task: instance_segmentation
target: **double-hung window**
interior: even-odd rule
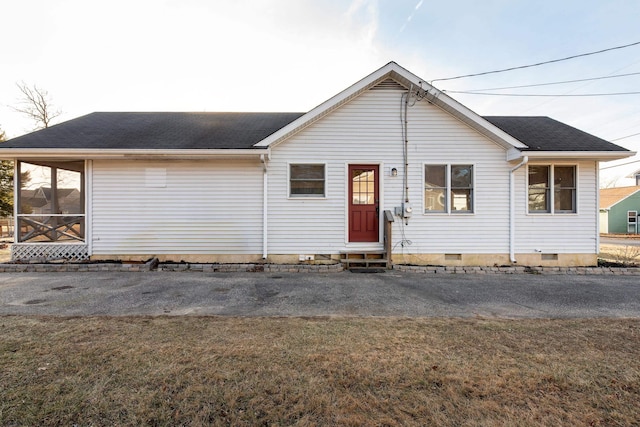
[[[424,213],[473,213],[474,209],[474,174],[473,165],[442,165],[435,164],[424,166]]]
[[[325,164],[290,164],[289,175],[289,195],[296,198],[307,197],[318,197],[322,198],[326,196],[325,168]]]
[[[529,213],[576,213],[577,198],[576,175],[576,166],[570,165],[529,165],[528,170],[528,209]]]

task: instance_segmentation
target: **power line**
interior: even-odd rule
[[[525,97],[583,97],[606,96],[633,95],[638,95],[640,92],[629,92],[607,93],[576,94],[516,94],[494,93],[481,92],[467,91],[451,91],[443,90],[443,92],[448,93],[466,94],[475,95],[498,96]]]
[[[521,69],[534,67],[568,60],[601,53],[618,49],[629,47],[640,44],[640,41],[629,44],[613,47],[597,51],[580,54],[553,60],[536,63],[522,66],[512,67],[509,68],[479,73],[463,75],[453,77],[430,80],[430,84],[436,81],[445,81],[485,75],[499,73]]]
[[[551,82],[535,84],[524,85],[504,87],[490,88],[479,89],[469,90],[466,92],[490,91],[497,90],[501,90],[522,88],[526,88],[544,86],[564,84],[569,83],[573,83],[606,79],[614,78],[631,76],[636,75],[640,75],[640,72],[631,73],[615,75],[598,77],[581,79],[561,81],[557,82]]]
[[[616,165],[609,166],[598,168],[601,170],[613,168],[624,166],[631,164],[639,163],[640,161],[640,160],[635,160],[637,161],[633,161],[620,164]]]
[[[633,134],[618,138],[610,140],[611,142],[620,140],[624,139],[638,135],[640,135],[640,133],[637,133]]]

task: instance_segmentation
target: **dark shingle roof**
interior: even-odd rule
[[[56,148],[79,149],[246,149],[298,118],[304,113],[201,113],[177,112],[96,112],[35,132],[12,139],[2,144],[0,148]]]
[[[160,149],[169,150],[192,149],[250,149],[258,142],[300,117],[305,113],[198,113],[176,112],[96,112],[35,132],[21,136],[0,144],[0,148],[40,149],[45,148],[76,149]],[[629,151],[621,147],[547,117],[489,116],[485,119],[528,146],[524,151]]]
[[[629,151],[624,148],[565,124],[548,117],[502,116],[487,116],[483,118],[529,147],[521,151],[623,151]]]

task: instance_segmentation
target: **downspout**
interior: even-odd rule
[[[509,233],[510,259],[511,263],[517,263],[517,260],[515,258],[515,180],[514,175],[517,170],[528,163],[528,156],[525,155],[521,163],[514,167],[510,170],[509,181],[510,188],[509,191],[510,208],[509,223]]]
[[[268,255],[268,233],[267,229],[268,223],[268,172],[266,160],[265,155],[261,153],[260,160],[263,166],[263,241],[262,258],[266,259]]]
[[[595,161],[596,179],[596,204],[597,208],[596,223],[596,241],[595,252],[597,255],[600,251],[600,193],[599,189],[600,183],[600,174],[599,161]],[[608,215],[607,218],[608,220]]]

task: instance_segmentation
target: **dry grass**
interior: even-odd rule
[[[1,263],[8,262],[11,260],[10,247],[11,246],[7,243],[0,241],[0,261]]]
[[[548,425],[625,426],[640,424],[640,320],[332,319],[245,319],[202,317],[63,318],[0,317],[0,425],[258,425],[271,426],[362,425],[515,426]]]
[[[600,249],[599,258],[625,265],[631,266],[640,264],[640,246],[624,245],[615,245],[601,244]]]

